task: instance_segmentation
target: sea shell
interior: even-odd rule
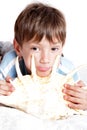
[[[16,63],[16,68],[18,76],[17,78],[16,78],[12,81],[11,82],[15,88],[15,90],[11,95],[7,96],[0,96],[0,103],[1,103],[7,106],[13,107],[17,109],[21,110],[27,113],[42,119],[48,119],[52,120],[63,119],[73,115],[74,114],[87,114],[87,112],[82,110],[78,110],[70,109],[71,108],[67,107],[67,103],[63,98],[62,88],[64,83],[74,84],[75,83],[72,77],[77,71],[86,66],[87,68],[87,65],[83,65],[78,67],[70,72],[67,76],[63,76],[63,75],[57,73],[56,70],[58,64],[59,56],[57,56],[56,60],[53,67],[52,73],[47,77],[42,78],[37,76],[36,71],[34,60],[34,57],[32,57],[32,75],[27,75],[23,76],[21,73],[19,66],[18,58],[17,56]]]

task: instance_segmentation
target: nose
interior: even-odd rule
[[[49,61],[50,57],[49,59],[50,55],[48,51],[45,51],[41,53],[41,55],[40,62],[44,64],[49,63],[50,59]]]

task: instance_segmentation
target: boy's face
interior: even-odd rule
[[[31,68],[31,60],[32,54],[34,55],[35,59],[36,72],[38,76],[43,77],[45,77],[49,75],[52,70],[53,65],[55,61],[57,55],[61,55],[62,51],[62,43],[59,43],[57,39],[54,39],[54,42],[49,42],[44,36],[43,38],[39,43],[35,42],[27,42],[23,44],[22,49],[20,46],[20,54],[23,58],[27,69],[29,71]]]

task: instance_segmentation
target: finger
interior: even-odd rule
[[[87,110],[87,105],[79,104],[74,103],[70,102],[71,103],[67,104],[68,107],[74,109],[83,110]]]
[[[76,86],[82,87],[86,86],[84,82],[81,80],[79,80],[76,84]]]
[[[71,105],[73,103],[73,104],[81,104],[82,106],[84,106],[83,108],[85,108],[86,107],[87,108],[87,95],[84,94],[85,96],[83,96],[83,98],[72,97],[72,96],[70,96],[69,95],[67,96],[67,95],[64,95],[64,98],[66,101],[70,102]],[[84,106],[86,104],[86,106]],[[82,97],[82,96],[81,96]]]
[[[2,96],[7,96],[11,94],[13,92],[7,91],[0,89],[0,96],[4,95]]]
[[[83,89],[78,85],[74,84],[76,85],[72,85],[66,84],[64,86],[64,90],[69,93],[66,94],[70,93],[68,92],[72,93],[73,92],[69,92],[71,91],[80,93],[85,90]]]
[[[13,91],[14,89],[14,88],[11,84],[7,83],[3,84],[0,84],[0,90],[7,91]]]
[[[64,89],[62,90],[65,95],[63,95],[67,98],[68,97],[72,97],[82,99],[87,99],[87,90],[86,92],[83,88],[80,92],[67,89]]]
[[[10,79],[11,80],[13,79],[9,76],[7,76],[5,80],[10,83]]]

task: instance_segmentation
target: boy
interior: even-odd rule
[[[0,80],[1,78],[0,85],[0,94],[3,95],[8,95],[12,93],[12,91],[15,91],[13,86],[9,83],[9,78],[13,78],[17,77],[17,76],[14,63],[15,63],[15,59],[17,55],[21,58],[19,58],[20,68],[21,70],[23,75],[30,74],[31,74],[31,58],[32,54],[34,55],[35,59],[36,72],[38,76],[43,77],[44,77],[48,76],[51,72],[56,56],[58,55],[60,56],[60,60],[59,60],[57,72],[66,75],[69,71],[73,69],[73,67],[72,63],[67,60],[63,57],[60,55],[62,55],[62,51],[65,43],[66,35],[66,23],[65,19],[63,15],[59,10],[44,4],[40,3],[33,3],[29,5],[20,13],[15,23],[14,32],[14,39],[13,43],[14,45],[14,49],[9,52],[4,56],[0,65]],[[73,86],[69,85],[64,85],[63,93],[65,93],[64,99],[68,101],[70,101],[69,102],[68,106],[75,109],[82,109],[86,110],[87,108],[87,91],[82,88],[84,84],[80,81],[78,83]],[[74,76],[74,80],[78,77]]]

